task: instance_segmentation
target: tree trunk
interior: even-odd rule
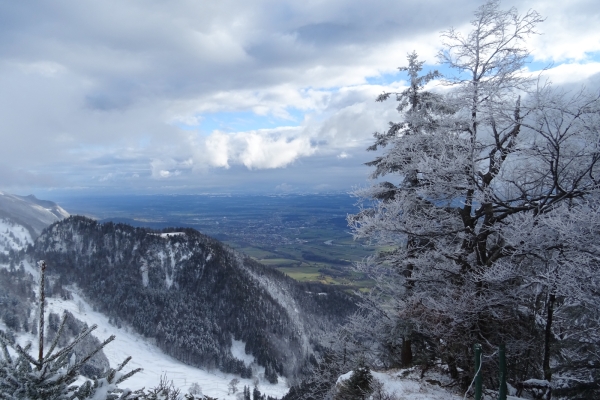
[[[448,356],[448,365],[451,378],[455,380],[458,380],[459,376],[458,369],[457,367],[455,358],[452,356]]]
[[[407,368],[411,366],[413,361],[413,355],[411,345],[411,339],[406,336],[403,338],[403,342],[401,352],[401,363],[403,368]]]
[[[544,347],[544,356],[543,363],[544,379],[550,382],[552,374],[550,367],[550,349],[551,329],[553,317],[554,305],[556,298],[555,294],[551,293],[549,296],[549,301],[548,305],[547,318],[545,330]]]
[[[39,322],[38,335],[39,341],[38,348],[39,352],[37,369],[41,370],[42,366],[44,346],[44,319],[45,293],[44,289],[45,281],[45,273],[46,265],[45,261],[41,260],[38,264],[40,268],[40,278],[38,299],[39,303]]]

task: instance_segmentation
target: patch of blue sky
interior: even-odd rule
[[[395,82],[403,81],[407,81],[408,77],[407,73],[403,71],[396,71],[389,73],[384,73],[379,75],[366,78],[367,83],[373,85],[380,85],[384,86],[389,85]],[[525,65],[529,71],[541,71],[545,68],[551,68],[562,64],[574,62],[573,60],[550,61],[548,60],[534,60],[533,57],[529,57]],[[450,78],[460,76],[456,70],[451,68],[444,64],[425,64],[423,67],[422,73],[427,73],[435,70],[439,71],[442,75]],[[586,59],[580,62],[600,62],[600,52],[591,52],[586,54]]]
[[[529,71],[541,71],[545,69],[546,68],[551,68],[554,66],[556,66],[560,64],[552,61],[547,61],[533,60],[530,56],[525,66]]]
[[[389,85],[395,82],[408,81],[409,78],[407,72],[403,71],[396,71],[391,73],[384,73],[377,76],[369,77],[366,78],[368,84],[376,85],[380,85],[384,86]],[[456,71],[450,68],[445,65],[429,64],[424,64],[421,72],[423,75],[436,70],[443,75],[448,77],[456,75]]]
[[[596,51],[594,52],[590,52],[586,53],[587,59],[589,61],[600,62],[600,51]]]
[[[175,124],[181,129],[199,131],[205,134],[209,134],[216,130],[224,132],[239,132],[263,129],[272,129],[284,126],[297,126],[304,120],[305,111],[294,108],[287,108],[288,117],[276,116],[272,114],[262,115],[257,114],[252,111],[226,111],[202,114],[198,116],[200,121],[198,125]]]
[[[595,51],[593,52],[585,52],[585,58],[580,60],[566,59],[556,61],[548,60],[535,60],[531,57],[529,58],[528,62],[529,70],[534,71],[540,70],[546,67],[554,67],[562,64],[575,63],[600,62],[600,51]]]
[[[379,75],[365,78],[369,85],[377,85],[386,86],[392,83],[404,80],[405,82],[408,78],[405,72],[398,71],[391,73],[384,73]]]
[[[575,64],[600,63],[600,52],[590,52],[592,53],[587,53],[585,58],[576,60],[572,59],[552,60],[534,60],[531,56],[525,66],[530,72],[537,73],[544,71],[544,69],[552,69],[558,67],[562,65]]]

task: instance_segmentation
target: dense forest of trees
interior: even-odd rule
[[[33,279],[29,274],[26,274],[23,267],[17,267],[13,261],[7,269],[0,269],[0,318],[4,323],[6,327],[15,332],[30,332],[32,328],[32,318],[33,318],[31,305],[35,297],[33,290],[34,286]]]
[[[76,283],[101,311],[105,312],[115,324],[127,323],[140,333],[155,340],[165,352],[190,365],[214,368],[248,377],[253,375],[251,368],[231,355],[232,339],[245,341],[247,352],[255,357],[257,363],[265,367],[265,377],[272,382],[277,381],[277,374],[293,378],[300,375],[314,349],[318,348],[319,336],[324,332],[337,329],[356,308],[353,297],[340,290],[322,285],[301,284],[234,251],[192,229],[186,229],[177,234],[165,235],[151,230],[110,223],[100,224],[83,217],[70,217],[45,231],[30,251],[32,259],[45,259],[52,273],[57,275],[55,291],[67,283]]]

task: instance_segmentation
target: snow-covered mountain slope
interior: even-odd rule
[[[239,380],[238,389],[242,390],[244,386],[253,387],[253,379],[245,379],[237,375],[223,373],[216,369],[209,371],[187,365],[167,355],[147,338],[135,333],[131,327],[123,324],[120,328],[109,323],[109,317],[97,311],[93,311],[93,307],[77,293],[73,293],[73,300],[65,300],[54,298],[49,299],[48,312],[62,313],[62,309],[69,311],[79,319],[91,325],[96,323],[98,327],[94,333],[99,339],[103,340],[114,334],[117,338],[103,349],[113,368],[121,363],[128,355],[133,358],[128,364],[127,371],[142,367],[143,371],[128,379],[120,387],[135,389],[155,387],[159,382],[162,375],[166,376],[168,380],[172,380],[175,386],[185,394],[193,383],[198,383],[204,394],[221,399],[236,399],[235,394],[228,394],[228,383],[235,378]],[[277,384],[270,384],[264,377],[264,369],[255,364],[260,392],[280,399],[288,390],[286,378],[280,377]]]
[[[29,230],[24,226],[19,224],[9,217],[0,217],[0,253],[8,254],[10,249],[19,251],[27,247],[28,244],[33,244],[33,239]]]
[[[116,325],[127,324],[146,337],[152,337],[160,349],[189,365],[218,369],[248,377],[255,374],[245,362],[233,354],[232,348],[238,340],[245,342],[245,352],[253,356],[258,364],[265,368],[265,376],[274,383],[277,374],[296,378],[325,331],[335,329],[355,308],[353,297],[338,289],[319,285],[301,284],[226,247],[217,241],[190,229],[160,232],[118,224],[101,224],[83,217],[71,217],[49,227],[37,240],[29,256],[31,260],[46,259],[49,273],[60,274],[63,283],[76,283],[97,308],[107,314]]]
[[[254,370],[254,379],[242,378],[238,375],[222,373],[216,369],[210,370],[192,367],[181,362],[166,354],[154,344],[152,340],[136,333],[130,326],[123,324],[119,327],[108,321],[113,319],[100,312],[82,296],[82,291],[75,286],[69,286],[65,288],[70,294],[68,299],[55,295],[47,298],[46,315],[53,313],[60,315],[66,310],[79,320],[91,326],[95,324],[99,327],[92,334],[102,341],[114,334],[116,339],[102,350],[114,368],[129,356],[133,357],[124,370],[129,371],[140,367],[144,369],[119,386],[133,390],[144,388],[148,389],[157,386],[163,375],[181,390],[182,394],[187,392],[192,384],[197,383],[204,394],[223,400],[236,400],[236,395],[229,392],[229,383],[234,378],[239,380],[238,387],[240,392],[244,386],[253,387],[256,381],[261,393],[274,397],[281,398],[288,390],[287,380],[280,376],[277,384],[271,384],[264,377],[264,369],[256,364],[253,357],[245,353],[243,341],[234,341],[231,350],[234,355]],[[30,354],[37,354],[37,337],[30,332],[25,332],[21,329],[16,332],[8,327],[0,317],[0,329],[11,332],[22,347],[30,341],[32,345]],[[24,259],[22,266],[26,273],[34,276],[33,281],[37,282],[39,275],[37,269]],[[31,312],[29,320],[31,324],[35,318],[35,312]],[[0,269],[9,267],[8,265],[0,264]],[[47,330],[50,325],[47,320]]]
[[[24,248],[29,244],[33,244],[33,240],[42,232],[42,230],[53,223],[70,216],[67,212],[55,203],[50,201],[40,200],[33,195],[25,196],[19,196],[6,193],[0,191],[0,253],[6,254],[11,249],[16,250],[20,250]]]

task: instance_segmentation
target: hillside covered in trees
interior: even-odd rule
[[[112,317],[115,324],[127,323],[144,336],[151,338],[167,353],[191,365],[218,369],[248,377],[252,375],[250,368],[231,354],[232,339],[246,342],[246,352],[253,355],[258,363],[266,368],[265,376],[274,383],[278,374],[293,378],[298,376],[319,343],[319,337],[323,332],[335,330],[356,309],[353,297],[337,289],[321,285],[301,284],[234,251],[192,229],[156,231],[119,224],[100,224],[83,217],[72,217],[48,227],[27,254],[33,259],[45,259],[50,275],[55,274],[54,291],[70,283],[76,283],[101,311]]]

